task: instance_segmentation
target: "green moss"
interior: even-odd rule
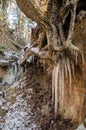
[[[5,48],[4,46],[0,45],[0,53],[4,53],[3,52]]]
[[[6,100],[9,102],[15,102],[16,101],[16,97],[12,97]]]
[[[7,92],[6,93],[6,97],[10,97],[14,94],[16,93],[16,89],[14,88],[10,89],[9,88]]]
[[[0,13],[0,21],[5,21],[5,13],[6,12],[2,11]]]
[[[0,44],[0,49],[3,49],[1,50],[5,49],[5,47],[1,45]]]

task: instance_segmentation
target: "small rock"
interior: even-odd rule
[[[1,108],[2,110],[6,110],[7,112],[8,108],[7,106],[2,106]]]

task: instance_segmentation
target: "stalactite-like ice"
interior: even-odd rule
[[[34,65],[34,54],[32,57],[33,67]]]
[[[82,53],[81,57],[82,55],[82,63],[84,66],[85,63],[84,54]]]
[[[55,114],[57,114],[58,104],[59,102],[59,107],[63,108],[64,103],[65,89],[65,82],[66,84],[68,81],[69,87],[69,91],[71,96],[72,90],[71,86],[72,84],[72,75],[74,78],[75,72],[75,68],[74,70],[75,63],[72,59],[71,61],[68,57],[64,57],[60,59],[59,58],[57,65],[54,65],[54,68],[52,72],[52,98],[53,104],[55,101]],[[65,81],[65,80],[69,80],[66,82]]]
[[[76,65],[77,65],[78,53],[76,50],[75,53]]]
[[[54,102],[54,98],[55,90],[54,91],[55,87],[55,66],[54,64],[54,68],[52,72],[52,104]]]
[[[61,64],[60,62],[59,73],[59,85],[58,83],[59,87],[59,100],[61,104],[62,98],[62,90],[61,92],[62,88],[62,84],[61,75]]]
[[[62,102],[61,100],[62,107],[63,109],[64,97],[64,68],[63,59],[61,63],[62,63],[62,68],[60,69],[62,69],[61,73],[61,77],[62,87],[60,88],[62,88],[61,92],[62,92],[61,96],[62,94]]]
[[[75,51],[73,52],[75,56],[75,60],[70,59],[69,57],[65,56],[58,60],[58,61],[57,65],[54,65],[54,68],[52,74],[52,98],[53,104],[55,101],[55,109],[54,107],[55,111],[55,114],[57,114],[58,106],[58,104],[61,109],[59,110],[63,109],[64,102],[65,92],[65,82],[68,88],[69,86],[70,97],[72,94],[72,76],[75,80],[75,65],[76,67],[78,63],[78,59],[79,53]],[[85,63],[84,58],[84,54],[82,53],[81,57],[83,69],[84,71],[84,65]],[[66,79],[66,83],[65,81]]]
[[[75,77],[75,72],[74,65],[74,61],[71,60],[71,72],[74,79]]]
[[[55,116],[57,114],[58,102],[58,79],[59,67],[59,61],[56,67],[55,65]]]
[[[71,73],[72,73],[71,70],[70,60],[71,59],[67,58],[67,65],[69,76],[68,74],[69,80],[69,82],[70,86],[69,84],[70,88],[70,96],[71,94],[71,85],[72,83],[71,78],[72,80]]]
[[[65,64],[64,62],[65,70],[65,75],[67,79],[68,77],[68,71],[67,67],[66,58],[65,59]]]

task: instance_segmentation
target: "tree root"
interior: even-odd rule
[[[86,54],[86,52],[84,52],[74,45],[73,46],[72,39],[74,31],[76,15],[76,11],[77,5],[78,0],[70,0],[72,1],[67,0],[65,6],[61,8],[59,14],[57,14],[58,18],[56,22],[56,18],[57,18],[55,14],[56,14],[56,10],[53,10],[53,13],[51,19],[50,19],[48,28],[45,29],[47,30],[43,30],[46,32],[47,43],[46,45],[42,47],[42,42],[44,38],[44,37],[43,33],[40,33],[38,38],[35,44],[37,49],[38,47],[39,49],[38,53],[37,51],[36,53],[33,49],[34,45],[32,45],[32,47],[27,50],[23,56],[23,58],[21,58],[20,62],[21,66],[26,61],[29,56],[34,55],[38,56],[39,57],[44,60],[44,59],[53,60],[53,61],[56,60],[56,62],[58,58],[61,54],[63,52],[66,50],[71,51],[69,52],[73,52],[75,51],[79,53],[77,54]],[[69,11],[71,12],[71,18],[70,20],[68,33],[67,37],[65,37],[65,33],[63,27],[63,18],[65,23],[65,20],[68,15]],[[58,39],[60,39],[60,43],[59,41]]]

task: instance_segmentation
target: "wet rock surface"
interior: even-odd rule
[[[0,66],[4,67],[8,67],[9,63],[9,61],[1,59],[0,60]]]

